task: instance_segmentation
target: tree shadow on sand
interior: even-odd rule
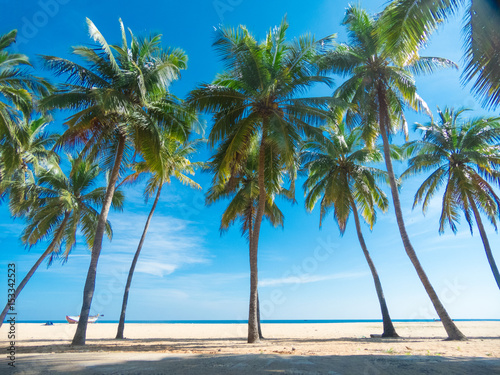
[[[58,339],[44,339],[42,344],[39,339],[35,340],[18,340],[18,353],[49,353],[82,352],[145,352],[202,353],[215,354],[223,349],[227,352],[235,348],[251,348],[244,338],[236,337],[227,337],[229,338],[195,339],[182,338],[144,339],[125,339],[121,340],[109,339],[86,339],[86,346],[71,346],[69,342]],[[316,343],[322,344],[346,342],[353,343],[404,343],[409,345],[413,343],[445,340],[445,337],[432,338],[426,337],[374,338],[367,337],[357,338],[350,337],[332,338],[290,338],[265,338],[259,345],[267,349],[287,345],[296,345]],[[498,340],[500,337],[470,337],[469,340]]]
[[[352,374],[373,375],[377,374],[392,375],[409,374],[462,375],[468,374],[487,375],[500,373],[500,360],[495,358],[406,356],[359,355],[355,356],[305,356],[258,354],[246,355],[185,355],[174,354],[118,353],[65,353],[48,356],[40,355],[25,355],[18,358],[17,369],[24,374],[69,374],[76,375],[105,374],[230,374],[274,374],[278,373],[295,374],[337,374],[347,375]]]

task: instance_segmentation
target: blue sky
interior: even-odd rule
[[[162,33],[164,45],[183,48],[189,56],[189,67],[172,87],[173,93],[182,97],[199,82],[210,82],[222,66],[211,46],[215,26],[245,24],[259,39],[286,14],[290,25],[289,38],[309,31],[319,38],[336,32],[339,41],[346,41],[345,31],[340,25],[348,1],[318,1],[311,3],[279,0],[265,1],[233,0],[166,2],[144,0],[139,3],[108,1],[49,0],[16,2],[0,0],[2,19],[0,34],[17,27],[19,31],[18,50],[30,56],[38,67],[37,55],[41,54],[69,57],[69,46],[90,43],[84,17],[91,19],[112,44],[120,39],[118,17],[139,36],[155,31]],[[210,177],[201,173],[195,178],[203,187],[203,191],[191,190],[175,182],[165,189],[152,223],[135,274],[128,306],[127,319],[246,319],[248,312],[249,272],[247,243],[236,226],[220,237],[219,222],[225,203],[204,206],[204,191],[209,187]],[[371,276],[351,221],[343,238],[330,215],[319,230],[319,211],[305,212],[302,188],[297,188],[295,206],[284,201],[279,203],[285,215],[284,229],[274,229],[264,222],[259,247],[260,293],[263,319],[379,319],[380,312]],[[471,235],[467,225],[462,223],[456,236],[449,229],[441,236],[437,232],[440,198],[435,198],[425,218],[420,209],[411,210],[413,197],[421,177],[406,181],[401,191],[401,200],[409,234],[420,259],[442,301],[453,318],[500,318],[500,298],[478,234]],[[430,319],[436,316],[411,264],[403,250],[392,208],[387,214],[380,214],[372,233],[364,226],[365,239],[379,272],[391,316],[402,319]],[[112,243],[105,240],[99,265],[93,311],[101,313],[109,320],[118,319],[126,276],[150,207],[144,203],[141,184],[126,190],[127,202],[124,212],[109,215],[115,233]],[[17,304],[19,319],[60,320],[66,315],[79,313],[84,282],[90,259],[88,250],[81,243],[65,265],[56,262],[49,268],[42,266],[19,297]],[[18,239],[23,227],[23,221],[10,219],[6,204],[0,205],[0,299],[5,300],[7,285],[7,263],[16,262],[19,281],[29,269],[48,244],[42,243],[28,252]],[[460,84],[459,71],[447,71],[417,80],[421,95],[433,110],[438,106],[464,106],[475,109],[477,114],[487,114]],[[461,63],[461,17],[442,26],[423,54],[445,57]],[[487,223],[487,230],[496,258],[500,259],[497,233]],[[384,1],[361,1],[362,6],[374,12],[381,11]],[[408,113],[409,123],[428,121],[424,116]],[[64,115],[58,115],[52,129],[60,130]],[[313,89],[313,95],[329,95],[329,89]],[[196,160],[207,160],[210,150],[202,150]],[[397,173],[404,170],[404,165],[396,165]]]

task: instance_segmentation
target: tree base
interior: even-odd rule
[[[402,338],[395,332],[391,333],[375,334],[370,334],[370,337],[373,338]]]
[[[465,336],[458,336],[456,337],[449,337],[444,340],[445,341],[468,341],[468,338]]]
[[[402,338],[395,332],[391,333],[384,333],[380,336],[383,338]]]

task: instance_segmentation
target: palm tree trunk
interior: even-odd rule
[[[7,314],[9,310],[11,305],[16,301],[20,293],[31,278],[40,265],[45,259],[49,254],[51,254],[54,248],[61,238],[63,234],[66,224],[69,218],[70,214],[69,212],[65,212],[64,218],[54,238],[46,250],[39,258],[15,290],[13,302],[9,301],[6,305],[0,316],[0,327],[1,327]]]
[[[259,295],[257,295],[257,313],[258,325],[258,329],[259,339],[264,339],[262,332],[261,325],[260,308],[260,304]]]
[[[500,274],[492,253],[491,249],[484,227],[478,210],[474,200],[470,196],[469,201],[473,210],[474,214],[479,230],[480,234],[489,264],[494,276],[496,283],[500,289]]]
[[[93,296],[95,288],[96,274],[98,261],[102,247],[102,242],[108,215],[111,205],[116,183],[119,176],[119,172],[124,152],[125,142],[126,140],[125,135],[120,134],[118,146],[113,167],[108,184],[101,212],[99,217],[91,255],[91,260],[84,288],[82,307],[78,324],[72,343],[72,345],[85,345],[87,324]]]
[[[248,331],[248,343],[252,343],[259,342],[257,305],[258,297],[258,273],[257,260],[258,244],[261,225],[265,207],[266,196],[264,175],[265,167],[265,140],[266,124],[264,120],[262,131],[262,137],[259,152],[258,177],[259,197],[257,211],[253,230],[253,234],[250,243],[250,269],[251,273],[250,278],[250,299],[249,308]]]
[[[253,213],[253,202],[251,202],[250,211],[250,215],[248,227],[249,239],[249,251],[250,251],[253,233],[253,227],[252,223]],[[260,302],[258,292],[257,293],[257,319],[258,329],[259,339],[264,339],[262,332],[261,326],[260,315]]]
[[[396,332],[389,314],[388,308],[386,303],[382,287],[377,271],[366,246],[362,233],[357,208],[353,200],[351,200],[351,205],[355,222],[358,238],[362,249],[369,266],[372,276],[374,280],[375,286],[381,309],[382,316],[383,320],[383,332],[382,337],[400,337]]]
[[[379,109],[379,127],[383,142],[384,157],[387,169],[393,201],[398,226],[405,250],[417,273],[448,335],[448,340],[463,340],[467,338],[463,335],[448,314],[438,297],[419,261],[407,234],[403,218],[400,201],[390,154],[390,147],[388,138],[389,118],[388,106],[384,89],[380,84],[378,91]]]
[[[157,192],[153,205],[146,222],[140,241],[132,262],[129,272],[126,284],[123,298],[122,307],[118,328],[117,332],[116,339],[123,339],[125,319],[127,305],[129,292],[135,268],[148,230],[149,226],[160,196],[162,185],[160,185]]]

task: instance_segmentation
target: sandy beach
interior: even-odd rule
[[[430,373],[435,374],[500,374],[500,322],[458,322],[459,327],[469,338],[464,342],[444,341],[446,333],[439,322],[420,323],[394,323],[401,339],[371,338],[371,334],[381,334],[381,323],[283,324],[263,324],[264,340],[257,344],[246,344],[246,324],[127,324],[125,331],[126,340],[114,340],[117,324],[100,323],[89,325],[86,347],[72,347],[70,343],[77,325],[59,324],[52,326],[22,323],[16,325],[16,368],[9,368],[6,357],[0,365],[3,369],[16,374],[180,374],[192,373],[225,374],[285,373],[290,374],[404,374]],[[8,324],[0,328],[1,347],[8,347]]]

